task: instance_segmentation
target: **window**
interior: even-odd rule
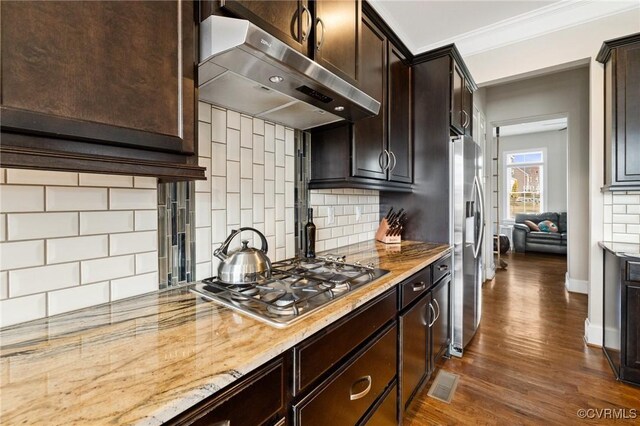
[[[509,152],[504,152],[504,162],[505,188],[503,201],[506,209],[505,219],[514,220],[517,213],[540,213],[544,211],[544,170],[545,152],[541,148],[540,150]]]

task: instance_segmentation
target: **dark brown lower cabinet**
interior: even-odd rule
[[[416,391],[429,371],[428,358],[429,326],[430,313],[429,310],[431,297],[428,293],[418,299],[420,300],[399,317],[400,331],[399,350],[400,356],[399,373],[401,388],[401,406],[403,410],[406,409]]]
[[[217,395],[200,403],[190,410],[172,419],[168,424],[181,425],[195,425],[199,426],[212,425],[279,425],[284,423],[286,395],[285,390],[285,366],[284,359],[280,358],[259,369],[235,385]]]
[[[640,385],[640,258],[617,253],[602,245],[604,252],[603,275],[603,348],[617,379],[631,384]]]
[[[430,371],[434,370],[437,360],[448,351],[450,340],[450,290],[451,276],[447,275],[436,284],[431,292],[432,305],[435,312],[435,317],[432,321],[431,330]]]
[[[341,368],[317,388],[293,406],[294,425],[355,425],[367,412],[374,403],[382,394],[389,384],[396,377],[396,352],[397,328],[396,324],[391,324],[377,337]]]
[[[370,417],[366,418],[362,423],[368,426],[387,426],[399,424],[398,420],[397,403],[397,383],[394,381],[388,388],[386,392],[382,395],[378,404],[374,406]]]

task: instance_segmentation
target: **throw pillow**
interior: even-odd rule
[[[556,224],[549,220],[544,220],[546,221],[543,221],[538,224],[538,228],[543,232],[557,233],[558,232],[558,228]]]
[[[528,226],[531,231],[540,231],[539,227],[533,222],[529,220],[525,220],[524,223],[524,224]]]

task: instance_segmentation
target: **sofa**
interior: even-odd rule
[[[512,235],[515,252],[525,253],[526,252],[540,252],[560,254],[567,254],[567,217],[566,212],[559,213],[553,212],[546,212],[538,214],[517,214],[516,217]],[[531,230],[524,222],[528,220],[536,224],[545,220],[550,220],[558,226],[558,233],[535,231]]]

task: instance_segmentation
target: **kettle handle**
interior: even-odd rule
[[[229,236],[222,245],[222,246],[214,251],[214,256],[221,258],[227,258],[227,253],[228,247],[233,239],[239,234],[244,231],[252,231],[256,233],[260,236],[262,246],[260,250],[266,254],[268,251],[268,244],[265,236],[261,232],[254,228],[250,227],[242,227],[237,230],[233,230]]]

